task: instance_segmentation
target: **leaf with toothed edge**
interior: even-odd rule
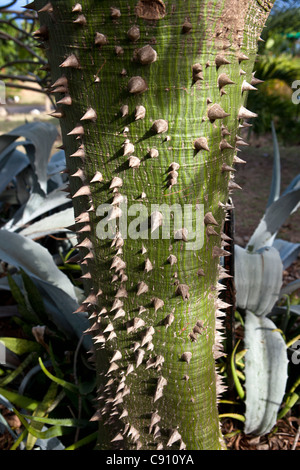
[[[268,207],[263,217],[249,241],[247,246],[248,250],[255,251],[263,247],[272,245],[275,236],[278,231],[287,218],[299,204],[300,198],[300,187],[284,194]]]
[[[44,194],[47,192],[47,168],[50,152],[55,140],[57,137],[57,131],[55,127],[49,123],[37,122],[33,122],[20,126],[8,133],[0,136],[0,154],[11,144],[20,137],[25,137],[28,142],[25,148],[28,157],[36,175],[39,186]]]
[[[0,162],[1,179],[0,186],[0,195],[13,179],[17,175],[21,173],[21,171],[29,165],[29,160],[25,154],[15,149],[6,153],[6,160],[2,159]],[[0,157],[5,153],[3,152]]]
[[[74,208],[69,208],[64,210],[63,210],[44,218],[41,220],[34,223],[23,229],[19,233],[22,235],[32,239],[42,237],[46,235],[69,231],[66,227],[72,226],[75,222],[74,217]]]
[[[40,216],[52,210],[62,206],[66,204],[70,204],[70,200],[67,198],[67,194],[63,191],[67,185],[65,184],[55,189],[45,196],[45,197],[38,193],[33,193],[30,197],[26,204],[19,209],[15,214],[14,217],[5,224],[4,228],[8,230],[14,231],[31,221]]]

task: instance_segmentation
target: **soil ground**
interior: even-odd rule
[[[238,156],[248,163],[244,164],[236,165],[237,170],[235,180],[243,189],[240,191],[236,190],[232,197],[235,208],[235,222],[236,242],[243,246],[247,243],[263,215],[265,211],[271,186],[273,162],[273,148],[271,134],[260,138],[256,137],[251,137],[249,141],[249,147],[244,147]],[[281,194],[295,177],[300,173],[300,146],[287,147],[279,146],[281,159]],[[287,219],[285,223],[278,234],[278,237],[296,243],[300,242],[300,212],[298,211],[290,216],[287,215]]]

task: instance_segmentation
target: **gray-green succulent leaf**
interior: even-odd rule
[[[65,170],[66,166],[65,152],[62,150],[59,151],[53,154],[47,166],[47,172],[48,178],[56,175]]]
[[[281,289],[279,298],[281,298],[285,295],[289,295],[296,291],[296,290],[300,289],[300,279],[298,279],[296,280],[291,282]]]
[[[283,265],[283,269],[287,269],[297,258],[300,252],[300,243],[293,243],[282,239],[276,238],[273,243],[273,247],[277,249],[279,252]]]
[[[0,411],[0,434],[3,434],[6,429],[9,432],[15,441],[17,439],[17,435],[15,432],[8,423]],[[10,402],[10,401],[6,399],[7,398],[0,394],[0,404],[4,407],[10,411],[13,411],[13,406]]]
[[[277,420],[277,416],[279,408],[283,400],[288,376],[287,371],[288,364],[286,344],[282,336],[273,322],[268,318],[264,316],[258,316],[247,309],[245,323],[245,347],[247,350],[245,357],[245,368],[246,408],[244,432],[247,434],[263,435],[271,431]]]
[[[66,167],[65,152],[61,150],[50,157],[52,147],[57,136],[57,129],[52,124],[40,122],[33,122],[20,126],[8,133],[0,136],[0,200],[18,205],[18,208],[13,217],[6,223],[5,228],[14,231],[38,217],[48,212],[70,203],[65,192],[61,192],[65,186],[65,179],[61,173]],[[19,137],[25,137],[25,141],[20,141]],[[12,187],[7,189],[10,182]]]
[[[8,148],[20,137],[25,137],[27,140],[27,144],[25,147],[26,153],[32,167],[37,178],[38,184],[42,192],[45,194],[47,193],[47,167],[51,150],[58,133],[56,127],[48,123],[38,122],[33,122],[22,125],[6,134],[3,134],[0,138],[0,156]]]
[[[236,303],[238,308],[251,311],[257,316],[264,316],[270,313],[278,298],[282,283],[283,265],[278,250],[273,247],[267,247],[255,253],[251,253],[239,246],[235,244],[235,273],[236,295]]]
[[[271,246],[278,231],[287,218],[298,206],[300,198],[300,188],[297,188],[285,193],[268,207],[263,217],[249,241],[247,247],[249,251],[254,252],[266,246]]]
[[[63,185],[55,189],[45,196],[41,195],[38,193],[33,193],[30,197],[26,204],[19,209],[15,214],[13,218],[8,221],[5,226],[6,230],[15,231],[20,228],[24,225],[28,223],[54,209],[57,209],[71,202],[67,197],[67,193],[63,191],[67,185],[63,183]]]
[[[273,154],[273,167],[271,187],[268,201],[267,206],[268,207],[280,197],[281,176],[280,155],[279,147],[275,128],[273,120],[271,126],[272,130],[273,146],[274,151]]]
[[[69,279],[56,265],[48,250],[41,245],[27,237],[20,234],[3,229],[0,229],[0,259],[18,268],[22,268],[35,283],[42,294],[45,307],[54,323],[68,335],[81,338],[83,332],[89,325],[86,315],[83,313],[73,313],[78,309],[79,305],[81,292],[77,290]],[[85,347],[89,348],[91,344],[89,336],[85,336],[83,340]]]
[[[32,239],[42,237],[51,234],[67,231],[66,227],[73,225],[75,223],[74,214],[74,210],[72,207],[60,211],[55,213],[36,222],[21,230],[19,233],[23,235]]]
[[[0,187],[0,201],[3,192],[12,180],[28,166],[30,162],[27,156],[22,152],[16,149],[16,145],[14,144],[9,147],[10,150],[3,152],[0,156],[0,170],[1,174]]]

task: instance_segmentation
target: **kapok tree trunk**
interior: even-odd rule
[[[35,0],[30,6],[39,12],[41,27],[34,35],[44,42],[53,78],[52,90],[57,100],[56,115],[60,120],[74,206],[87,295],[83,308],[89,312],[95,347],[99,388],[98,409],[93,419],[100,419],[99,447],[103,449],[223,449],[218,417],[217,398],[223,389],[214,363],[222,353],[220,323],[226,306],[220,301],[218,279],[226,275],[219,264],[220,257],[226,256],[226,238],[222,231],[228,196],[238,186],[233,179],[233,164],[241,163],[236,150],[245,143],[239,136],[244,120],[254,116],[244,106],[248,91],[253,90],[256,80],[252,74],[258,39],[273,2],[260,0],[171,0],[83,0],[79,3],[69,0]],[[108,221],[118,226],[110,240],[102,232]]]

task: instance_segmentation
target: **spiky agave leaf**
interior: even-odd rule
[[[248,309],[258,316],[265,316],[270,312],[278,299],[282,283],[283,265],[278,250],[273,247],[267,247],[255,253],[250,253],[245,249],[235,244],[235,271],[236,301],[237,307],[243,309]]]
[[[21,230],[19,233],[24,236],[29,238],[36,239],[40,237],[44,237],[45,235],[68,231],[67,227],[68,227],[74,224],[74,211],[72,207],[57,212],[36,222]]]
[[[57,136],[57,129],[52,125],[41,122],[33,122],[20,126],[6,134],[0,135],[0,158],[1,160],[1,155],[7,147],[20,137],[25,137],[32,146],[32,148],[25,146],[25,149],[37,179],[37,185],[45,195],[47,192],[47,166],[52,146]]]
[[[287,368],[288,364],[286,343],[275,325],[270,319],[263,316],[259,317],[247,309],[245,323],[245,347],[247,350],[245,357],[246,397],[246,408],[244,432],[248,434],[253,433],[259,435],[263,435],[271,431],[277,420],[277,416],[279,408],[282,402],[285,391],[287,379]]]
[[[275,247],[266,247],[254,253],[235,245],[235,271],[236,299],[237,307],[246,311],[244,341],[244,347],[248,350],[245,359],[245,366],[246,410],[244,432],[257,434],[261,435],[270,432],[276,422],[278,410],[282,400],[287,379],[287,355],[285,343],[281,335],[276,329],[276,325],[266,316],[271,313],[276,302],[280,297],[280,290],[282,283],[283,266],[279,252]]]
[[[264,215],[252,236],[251,237],[247,245],[248,250],[254,252],[266,246],[271,246],[278,231],[287,218],[295,209],[299,205],[300,195],[300,188],[294,189],[284,194],[270,205],[267,209]]]

